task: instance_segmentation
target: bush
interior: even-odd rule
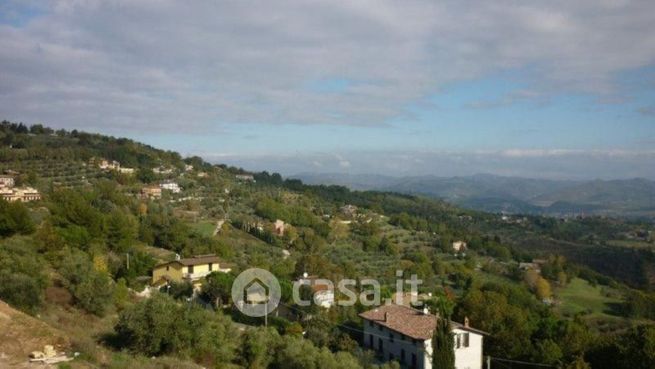
[[[150,356],[173,354],[183,357],[190,357],[205,364],[230,362],[234,357],[236,348],[235,333],[228,318],[206,310],[196,305],[184,304],[179,304],[169,296],[162,294],[155,294],[150,298],[127,308],[120,313],[118,322],[115,327],[116,341],[121,343],[127,349]]]
[[[43,271],[43,265],[45,262],[35,251],[36,248],[30,239],[22,237],[4,240],[0,248],[0,298],[15,307],[28,312],[33,313],[40,307],[43,301],[43,293],[48,282],[47,278]]]

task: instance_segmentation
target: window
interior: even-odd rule
[[[401,363],[404,363],[406,359],[406,357],[405,350],[403,349],[401,349]]]
[[[389,360],[391,361],[395,359],[393,354],[391,353],[389,353]]]
[[[383,340],[380,338],[378,338],[378,351],[382,352],[383,350]]]
[[[412,353],[411,366],[414,369],[417,367],[417,358],[416,353]]]
[[[209,263],[208,266],[208,270],[211,272],[213,269],[213,263]]]
[[[469,333],[461,333],[456,335],[455,336],[455,348],[464,348],[469,347],[469,342],[470,336],[469,338]]]
[[[188,266],[188,272],[189,274],[193,274],[194,272],[194,266]]]
[[[372,334],[370,335],[369,336],[369,345],[371,348],[374,347],[374,338]]]
[[[394,342],[394,335],[393,333],[389,333],[389,338],[390,342],[394,343],[392,342]]]

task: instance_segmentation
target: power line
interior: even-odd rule
[[[491,360],[495,360],[501,362],[515,363],[525,365],[537,366],[542,367],[554,367],[553,365],[538,363],[534,363],[523,361],[507,359],[501,358],[491,357],[490,356]]]

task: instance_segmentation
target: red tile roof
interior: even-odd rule
[[[432,338],[433,332],[436,326],[438,318],[434,315],[425,313],[422,311],[400,305],[391,304],[381,306],[358,315],[365,320],[371,321],[397,332],[414,339],[425,340]],[[487,333],[479,330],[464,326],[464,325],[451,321],[451,327],[464,330],[470,331],[477,334],[487,335]]]

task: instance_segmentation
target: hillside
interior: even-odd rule
[[[510,216],[465,209],[437,199],[386,191],[353,191],[341,186],[312,185],[266,172],[253,173],[154,148],[129,140],[79,132],[53,131],[41,126],[29,127],[6,122],[1,127],[0,165],[19,186],[34,186],[42,198],[24,202],[0,200],[0,297],[31,321],[40,322],[63,334],[80,357],[71,364],[75,368],[241,368],[392,369],[394,363],[375,364],[374,352],[362,348],[362,322],[358,315],[366,306],[334,306],[329,309],[298,305],[290,293],[294,282],[304,273],[334,280],[375,278],[384,297],[392,296],[399,269],[406,279],[414,274],[424,282],[418,291],[430,306],[446,305],[457,322],[468,316],[477,328],[491,332],[484,351],[495,357],[564,366],[582,356],[591,363],[602,354],[623,350],[623,341],[640,348],[639,329],[649,329],[655,318],[655,261],[653,223],[648,221],[592,217],[562,219],[538,216]],[[231,283],[241,271],[254,267],[270,270],[283,286],[282,306],[268,321],[244,316],[229,303]],[[183,258],[212,254],[231,272],[213,272],[200,278],[202,289],[194,291],[191,282],[170,282],[145,292],[157,264],[175,260],[176,254]],[[524,193],[537,190],[538,182],[520,189]],[[629,354],[620,355],[630,366],[635,358]],[[366,291],[363,284],[354,287],[359,294]],[[28,327],[29,340],[37,329]],[[602,339],[608,346],[593,345]],[[453,245],[467,245],[457,252]]]
[[[643,179],[576,181],[552,180],[506,177],[484,174],[470,176],[446,178],[430,176],[401,178],[371,175],[323,174],[306,173],[293,176],[312,184],[322,183],[344,185],[357,190],[375,190],[424,195],[445,200],[464,207],[483,211],[519,214],[542,214],[560,216],[591,214],[615,216],[648,217],[655,217],[655,182]]]
[[[32,351],[42,351],[45,345],[52,345],[59,352],[68,352],[70,355],[70,338],[64,333],[35,318],[14,309],[0,299],[0,367],[5,368],[20,368],[51,367],[38,364],[32,364],[28,363],[29,355]]]

